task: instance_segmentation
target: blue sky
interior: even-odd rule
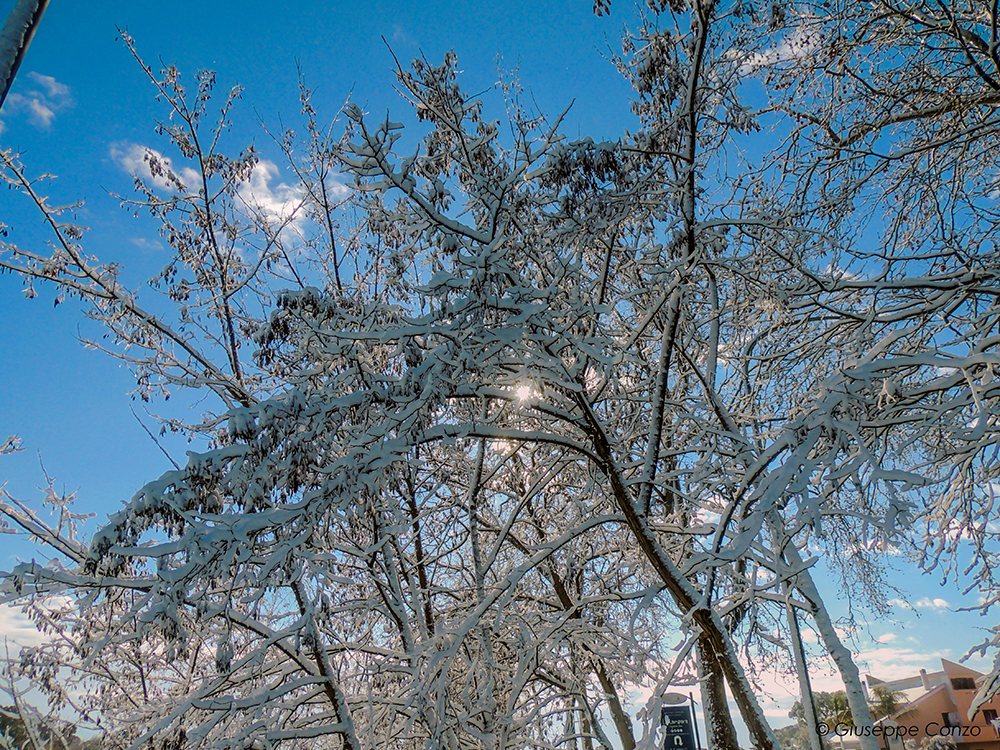
[[[628,89],[606,57],[625,23],[635,21],[634,4],[618,0],[610,17],[595,18],[589,0],[542,2],[303,2],[285,5],[277,15],[272,4],[175,0],[169,4],[99,0],[87,3],[52,1],[0,116],[0,146],[16,150],[33,173],[50,172],[60,178],[47,188],[55,204],[83,200],[78,221],[92,229],[86,240],[89,253],[124,264],[131,278],[149,277],[165,264],[167,257],[152,225],[121,210],[111,193],[129,194],[132,182],[128,169],[133,146],[164,147],[153,132],[154,120],[165,113],[115,27],[127,30],[152,68],[173,62],[187,75],[205,67],[217,71],[219,91],[239,82],[246,88],[232,137],[254,142],[265,158],[280,160],[255,120],[277,129],[280,120],[298,121],[297,63],[314,91],[313,103],[322,117],[332,118],[348,97],[370,113],[396,112],[394,119],[411,119],[394,89],[392,50],[403,64],[421,52],[434,63],[449,49],[456,50],[465,90],[490,95],[499,70],[517,70],[522,85],[540,110],[554,116],[573,103],[563,130],[569,135],[613,140],[632,124],[628,110]],[[35,504],[45,483],[41,462],[60,492],[77,493],[79,510],[107,516],[144,483],[171,467],[132,412],[155,431],[144,404],[127,396],[135,384],[126,368],[107,356],[83,348],[77,338],[101,335],[72,300],[54,307],[55,290],[38,287],[39,297],[26,301],[19,278],[0,276],[0,437],[19,435],[25,451],[0,459],[0,481],[13,496]],[[861,669],[888,679],[938,667],[938,657],[957,659],[984,636],[977,628],[990,624],[971,614],[955,614],[955,608],[974,603],[900,560],[890,582],[907,592],[911,604],[896,603],[889,619],[856,612],[864,626],[852,642],[862,658]],[[36,216],[9,194],[0,196],[0,220],[11,227],[9,240],[27,246],[44,241]],[[1,536],[0,568],[39,554],[24,542]],[[765,706],[777,727],[794,698],[773,686],[778,702]],[[163,445],[179,461],[190,446],[169,437]],[[836,681],[817,666],[817,689],[837,689]],[[278,173],[267,186],[277,194],[288,175]],[[5,612],[0,627],[11,633],[18,624]],[[825,593],[836,601],[838,587],[828,579]],[[840,600],[837,610],[846,615],[848,602]],[[0,2],[4,17],[13,2]]]

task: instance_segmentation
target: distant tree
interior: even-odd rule
[[[908,703],[905,694],[899,691],[895,691],[885,686],[876,685],[872,689],[869,703],[874,720],[886,717],[893,717],[903,709]]]
[[[10,748],[10,750],[96,750],[99,746],[99,739],[83,740],[77,736],[75,725],[65,723],[55,724],[33,713],[28,713],[23,705],[0,706],[0,748]]]
[[[807,730],[804,720],[798,723],[775,729],[774,732],[776,738],[783,750],[810,750],[810,744]]]
[[[853,718],[844,691],[831,692],[813,692],[812,698],[819,720],[832,726],[838,723],[853,723]],[[803,725],[806,719],[804,709],[801,701],[796,701],[789,712],[789,717],[794,718]]]
[[[15,706],[5,706],[0,708],[0,733],[13,748],[22,748],[26,747],[30,748],[27,732],[23,721],[17,712]]]

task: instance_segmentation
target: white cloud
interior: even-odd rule
[[[889,599],[888,604],[897,608],[913,610],[919,609],[939,611],[949,609],[951,606],[949,602],[941,598],[923,597],[911,603],[899,598]]]
[[[254,167],[249,177],[238,186],[237,195],[249,213],[259,214],[271,221],[296,222],[303,218],[301,208],[304,192],[301,186],[278,181],[280,170],[274,162],[261,159]],[[195,190],[201,180],[200,173],[192,167],[175,165],[174,160],[153,148],[139,144],[118,142],[111,145],[109,151],[111,159],[124,171],[131,175],[142,179],[156,188],[164,191]],[[337,185],[335,194],[348,189],[343,186]]]
[[[853,557],[866,552],[874,552],[883,555],[898,557],[902,556],[902,550],[896,545],[891,543],[883,537],[852,543],[845,544],[843,547],[842,555],[849,557]]]
[[[37,99],[32,99],[27,102],[27,107],[34,117],[35,121],[43,127],[48,128],[55,114],[53,110]]]
[[[119,142],[111,144],[109,152],[112,159],[119,167],[132,176],[140,178],[165,191],[173,191],[178,189],[177,181],[183,189],[189,189],[199,181],[199,173],[191,167],[175,168],[172,160],[154,149],[142,145]],[[151,164],[157,165],[156,173],[154,176]]]
[[[15,655],[21,646],[37,646],[47,640],[47,636],[38,631],[35,625],[27,616],[23,614],[20,608],[0,603],[0,639],[6,639],[11,656]],[[5,658],[6,654],[0,653],[0,659]]]
[[[164,247],[160,242],[154,241],[142,237],[130,238],[130,242],[144,252],[155,252],[160,250]]]
[[[762,68],[804,59],[819,49],[820,40],[816,33],[804,26],[800,26],[787,38],[781,41],[778,45],[752,55],[739,66],[738,74],[742,76],[750,75]]]
[[[32,71],[27,74],[27,77],[44,87],[50,97],[66,97],[70,95],[70,90],[68,86],[57,81],[54,77],[43,75]]]
[[[932,672],[940,669],[940,658],[949,658],[949,652],[938,650],[926,652],[913,650],[902,646],[881,646],[857,654],[856,661],[863,673],[871,674],[882,680],[900,679],[917,675],[922,667]]]
[[[247,179],[236,186],[236,211],[251,219],[259,219],[273,226],[280,226],[282,234],[289,232],[300,235],[308,219],[303,203],[306,199],[306,189],[299,183],[289,184],[281,180],[281,170],[273,161],[261,159],[254,166]],[[124,172],[141,179],[158,191],[178,193],[197,190],[201,182],[200,173],[191,167],[176,165],[173,159],[150,147],[128,142],[111,143],[109,156]],[[343,200],[351,193],[350,188],[334,175],[327,182],[327,193],[333,201]],[[156,250],[160,245],[134,239],[133,243],[145,250]]]
[[[305,219],[301,207],[304,191],[300,185],[291,186],[283,182],[273,183],[279,178],[280,170],[274,162],[261,159],[254,167],[248,180],[242,183],[238,189],[238,195],[249,210],[260,214],[272,221],[295,223]]]
[[[4,117],[16,117],[25,116],[32,124],[41,129],[49,129],[56,114],[74,105],[69,86],[59,82],[53,77],[43,75],[32,71],[17,80],[14,91],[9,94],[4,105]],[[5,129],[5,123],[0,121],[0,133]]]
[[[290,185],[280,180],[280,169],[276,163],[262,158],[255,165],[248,179],[238,187],[238,197],[243,202],[247,215],[260,217],[270,223],[282,225],[282,232],[301,233],[308,219],[303,203],[307,200],[305,187],[298,183]],[[333,175],[327,180],[327,194],[330,200],[337,201],[345,199],[351,193],[351,188],[339,181],[338,175]]]

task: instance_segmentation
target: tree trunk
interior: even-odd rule
[[[699,662],[701,694],[704,708],[706,731],[706,741],[708,750],[740,750],[729,708],[725,688],[725,677],[719,663],[719,656],[711,649],[711,645],[699,637],[696,647]]]

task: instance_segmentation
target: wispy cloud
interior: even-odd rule
[[[155,252],[161,250],[163,247],[162,243],[141,237],[130,238],[130,243],[137,247],[144,252]]]
[[[918,609],[940,611],[950,609],[951,607],[950,603],[944,599],[940,598],[923,597],[911,603],[899,598],[890,599],[888,603],[896,608],[914,610]]]
[[[392,39],[395,44],[402,44],[416,46],[417,43],[411,34],[408,29],[399,24],[393,24],[392,29]]]
[[[16,84],[16,90],[11,92],[5,101],[4,117],[25,117],[38,129],[48,129],[58,113],[74,105],[70,88],[53,77],[30,71]],[[0,120],[0,133],[6,128],[5,122]]]

